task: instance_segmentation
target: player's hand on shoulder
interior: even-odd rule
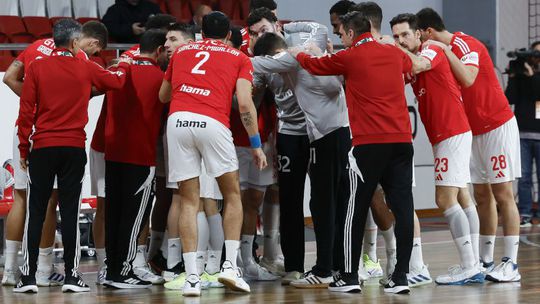
[[[427,40],[424,44],[425,47],[432,45],[437,46],[443,49],[444,50],[448,48],[449,47],[445,44],[441,42],[433,40]]]
[[[268,166],[266,156],[265,154],[261,148],[254,148],[256,149],[252,149],[252,153],[254,161],[260,171]]]
[[[399,45],[395,43],[395,39],[392,36],[388,35],[382,35],[378,41],[378,42],[382,44]]]
[[[125,56],[121,56],[118,60],[118,64],[123,63],[123,62],[128,64],[132,64],[133,63],[133,59],[129,57]]]
[[[323,55],[323,51],[313,42],[310,42],[305,45],[305,51],[311,55],[317,56],[321,56]]]
[[[297,47],[292,47],[288,48],[288,52],[295,58],[299,55],[298,54],[305,51],[303,47],[295,46]]]

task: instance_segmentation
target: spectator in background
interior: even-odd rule
[[[156,4],[147,0],[116,0],[115,4],[108,8],[107,12],[103,17],[103,22],[106,26],[112,38],[121,43],[137,43],[140,37],[146,31],[145,24],[149,16],[161,13],[159,6]]]
[[[196,9],[193,17],[189,24],[189,25],[193,26],[194,30],[194,32],[199,33],[201,32],[202,21],[203,17],[211,12],[212,12],[212,8],[208,5],[204,4],[200,4]]]
[[[522,177],[518,181],[518,195],[519,201],[518,206],[521,219],[520,223],[521,227],[530,227],[532,224],[532,205],[533,199],[532,195],[533,185],[532,181],[533,159],[535,160],[537,175],[540,174],[540,114],[539,110],[540,104],[540,58],[535,57],[525,60],[519,58],[510,62],[508,86],[505,93],[510,103],[515,105],[514,111],[520,132],[521,162]],[[540,40],[531,44],[531,49],[540,53]]]

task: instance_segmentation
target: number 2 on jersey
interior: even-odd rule
[[[207,62],[210,57],[210,53],[209,53],[205,51],[201,51],[195,54],[195,58],[203,57],[195,66],[191,71],[192,74],[196,74],[205,75],[206,73],[206,71],[202,69],[201,68],[203,64]]]

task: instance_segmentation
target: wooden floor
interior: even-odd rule
[[[201,298],[183,298],[179,291],[169,291],[158,285],[146,290],[111,290],[91,284],[92,292],[76,294],[63,294],[59,287],[47,288],[40,288],[38,294],[15,294],[7,287],[0,288],[0,303],[40,303],[74,303],[78,304],[95,303],[228,303],[240,304],[245,303],[400,303],[438,303],[466,304],[473,303],[507,304],[516,303],[540,303],[540,225],[532,228],[522,229],[522,240],[518,260],[522,277],[522,283],[495,284],[491,283],[460,287],[447,287],[431,285],[413,289],[410,295],[389,295],[384,293],[377,283],[377,279],[370,280],[363,287],[361,294],[351,294],[331,293],[326,290],[299,290],[292,287],[282,287],[279,282],[261,283],[251,283],[252,294],[237,294],[220,289],[204,290]],[[424,258],[433,277],[446,271],[447,267],[457,262],[457,254],[448,231],[435,228],[422,233]],[[95,281],[97,265],[94,261],[84,262],[81,268],[88,283]],[[311,265],[315,259],[313,242],[307,242],[307,251],[306,266]],[[497,238],[495,256],[500,259],[502,252],[502,239]],[[380,248],[378,252],[383,257],[384,249]],[[436,222],[431,228],[436,227]]]

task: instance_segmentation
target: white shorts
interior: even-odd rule
[[[25,190],[27,187],[28,177],[27,172],[23,170],[20,166],[20,152],[18,148],[19,143],[19,139],[17,133],[18,129],[17,125],[14,129],[13,142],[13,164],[15,184],[14,185],[14,189],[21,190]]]
[[[471,178],[473,184],[489,184],[501,183],[515,180],[517,178],[521,177],[521,163],[520,146],[519,131],[515,117],[496,129],[484,134],[473,136],[472,147],[471,166]]]
[[[105,164],[104,153],[96,151],[91,148],[89,155],[90,174],[91,190],[91,195],[103,198],[105,198]]]
[[[270,138],[266,143],[264,143],[262,148],[265,153],[269,166],[262,170],[259,170],[253,159],[251,148],[247,147],[236,147],[236,152],[238,156],[239,164],[239,168],[240,190],[246,190],[252,188],[260,191],[264,191],[269,186],[277,182],[274,172],[273,159],[274,150],[273,147],[273,142]]]
[[[468,132],[459,134],[446,139],[443,141],[438,143],[433,146],[434,162],[434,177],[436,186],[449,186],[461,188],[465,188],[471,180],[470,169],[470,163],[472,140],[472,132]]]
[[[208,198],[216,200],[222,200],[223,198],[218,185],[216,178],[210,176],[205,173],[204,161],[201,165],[202,173],[199,177],[200,189],[200,198]]]
[[[235,151],[231,131],[220,122],[207,116],[189,112],[175,112],[169,116],[167,124],[168,176],[169,182],[177,182],[197,177],[201,175],[201,161],[205,161],[206,173],[211,177],[218,177],[226,173],[238,171],[238,160]]]

